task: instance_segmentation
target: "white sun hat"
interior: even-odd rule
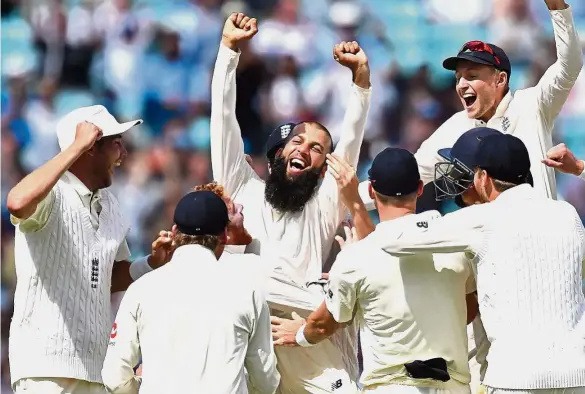
[[[86,121],[92,123],[101,129],[103,137],[121,134],[133,127],[142,123],[142,119],[135,120],[123,123],[119,123],[108,111],[103,105],[95,105],[93,106],[83,107],[73,110],[58,121],[56,128],[58,141],[61,151],[65,150],[72,145],[75,139],[77,125],[82,122]]]

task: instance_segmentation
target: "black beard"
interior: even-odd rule
[[[322,168],[310,170],[292,179],[288,178],[286,172],[287,164],[283,157],[276,157],[271,165],[271,170],[266,181],[265,194],[266,201],[274,208],[280,212],[298,213],[302,211],[317,189]]]

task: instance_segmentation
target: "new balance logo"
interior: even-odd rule
[[[504,117],[502,121],[502,128],[505,133],[509,128],[511,124],[510,125],[510,121],[508,117]]]
[[[428,222],[417,222],[417,227],[422,228],[426,228],[424,229],[428,228]]]
[[[331,390],[334,391],[342,387],[342,380],[340,379],[331,384]]]

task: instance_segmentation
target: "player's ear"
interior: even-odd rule
[[[373,201],[375,198],[375,194],[372,186],[370,182],[368,185],[368,192],[369,196]]]
[[[423,194],[424,186],[424,182],[421,180],[419,180],[419,183],[417,191],[417,198],[421,196]]]
[[[508,83],[508,77],[506,72],[500,71],[498,73],[497,86],[500,87],[505,87]]]

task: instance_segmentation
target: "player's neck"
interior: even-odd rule
[[[390,221],[396,219],[409,215],[414,214],[416,210],[416,205],[412,206],[400,206],[402,207],[391,206],[379,207],[378,211],[380,222]]]
[[[79,179],[92,193],[94,193],[100,188],[97,186],[97,182],[95,182],[94,178],[91,173],[79,169],[74,166],[73,166],[68,170]]]

